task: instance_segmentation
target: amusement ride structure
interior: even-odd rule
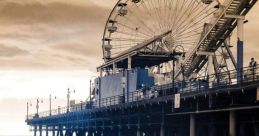
[[[45,131],[47,136],[51,132],[52,136],[70,136],[74,135],[81,136],[194,136],[249,136],[259,136],[259,116],[257,115],[259,106],[257,102],[259,94],[259,74],[256,66],[243,67],[243,45],[245,16],[258,0],[119,0],[111,11],[105,26],[102,47],[104,64],[96,68],[100,74],[91,85],[89,100],[79,104],[70,104],[66,107],[26,116],[26,123],[30,125],[35,136]],[[236,37],[231,33],[237,28],[237,45],[231,45],[231,38]],[[232,50],[233,46],[237,46],[237,58],[233,55]]]

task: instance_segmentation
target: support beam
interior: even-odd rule
[[[153,133],[153,136],[157,136],[157,132],[155,130]]]
[[[63,136],[63,130],[61,126],[59,128],[59,136]]]
[[[123,136],[121,130],[121,128],[119,128],[118,131],[118,136]]]
[[[142,136],[142,133],[139,127],[137,130],[137,136]]]
[[[195,136],[196,131],[195,130],[196,126],[194,125],[196,124],[195,121],[195,116],[196,115],[192,114],[190,116],[190,136]]]
[[[63,134],[63,130],[60,130],[60,136],[61,136],[65,135]]]
[[[237,63],[232,52],[231,53],[230,47],[231,43],[230,45],[230,36],[226,38],[224,42],[224,45],[227,51],[228,55],[229,55],[232,62],[236,70],[237,70]]]
[[[34,126],[34,136],[37,136],[37,126]]]
[[[93,136],[93,131],[89,130],[88,130],[87,134],[88,132],[87,136]]]
[[[245,136],[245,124],[242,124],[242,122],[239,126],[239,136]]]
[[[55,126],[53,126],[52,131],[52,136],[55,136]]]
[[[243,48],[244,41],[243,43],[244,37],[244,23],[243,19],[238,19],[237,22],[237,61],[238,77],[238,82],[241,82],[242,80],[243,75],[242,71],[243,67],[243,54],[244,50],[243,52],[244,48],[243,50],[244,46]]]
[[[97,134],[96,128],[93,132],[93,136],[96,136]]]
[[[238,72],[237,77],[238,75],[237,79],[239,83],[240,81],[241,83],[243,75],[242,71],[243,67],[243,54],[244,46],[243,48],[244,41],[243,43],[244,39],[244,24],[245,16],[235,15],[231,15],[227,14],[223,17],[228,18],[238,19],[237,20],[237,66]]]
[[[103,131],[102,129],[101,136],[104,136],[105,134],[104,129]]]
[[[230,111],[229,114],[229,136],[236,136],[236,118],[235,111]]]
[[[113,73],[116,73],[117,71],[117,64],[115,63],[113,63]]]
[[[100,74],[100,77],[104,76],[103,75],[103,68],[100,68],[100,72],[99,70]]]
[[[160,136],[165,136],[165,125],[162,124],[160,130]]]
[[[210,55],[208,57],[208,75],[207,73],[208,77],[209,88],[213,87],[212,86],[212,83],[214,82],[210,81],[210,77],[209,76],[213,74],[214,65],[213,64],[213,57],[214,56]]]
[[[48,126],[46,126],[46,136],[48,136]]]
[[[157,73],[160,74],[161,73],[161,69],[160,65],[157,65]]]
[[[131,70],[132,66],[132,59],[130,55],[128,58],[128,70]]]
[[[211,122],[209,126],[209,130],[208,133],[209,131],[209,136],[215,136],[216,134],[214,133],[216,133],[215,129],[215,125]]]
[[[70,129],[66,129],[65,132],[65,136],[73,136],[71,135],[75,132]]]
[[[42,126],[39,126],[39,128],[40,136],[42,136]]]
[[[255,136],[259,136],[259,125],[257,123],[253,123],[254,132]]]
[[[207,72],[208,78],[207,76],[208,79],[207,80],[209,84],[209,88],[212,87],[212,82],[210,80],[209,75],[212,75],[213,74],[214,66],[213,62],[213,58],[215,55],[215,53],[211,52],[206,52],[200,51],[195,53],[200,56],[207,56],[208,58],[208,63],[207,61],[208,65]]]
[[[86,136],[86,130],[84,129],[82,129],[78,131],[78,135],[81,136]]]
[[[162,104],[162,120],[160,130],[160,136],[165,136],[165,106],[166,105]]]
[[[180,126],[178,128],[178,134],[177,132],[176,136],[184,136],[187,134],[185,132],[186,130],[184,121],[181,121]]]
[[[57,134],[56,136],[60,136],[60,131],[58,129]]]
[[[100,131],[98,130],[97,129],[94,135],[95,136],[100,136]]]

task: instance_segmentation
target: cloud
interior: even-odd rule
[[[53,2],[45,4],[40,2],[23,3],[6,1],[3,5],[2,3],[0,8],[1,16],[1,22],[3,23],[22,24],[45,23],[50,23],[50,24],[54,23],[69,24],[80,23],[86,21],[93,23],[99,23],[101,22],[97,20],[101,20],[106,17],[106,12],[110,11],[106,8],[101,7],[90,2],[86,5],[73,5],[68,3],[62,2]]]
[[[28,52],[30,51],[24,50],[15,46],[9,46],[1,45],[0,43],[0,56],[3,57],[12,57],[23,56],[31,54]]]
[[[86,2],[80,0],[76,0],[72,2],[67,0],[48,0],[44,1],[36,0],[25,0],[21,1],[11,0],[4,0],[0,2],[0,12],[1,16],[0,21],[0,44],[19,45],[19,50],[24,56],[26,51],[30,51],[30,57],[0,58],[0,63],[4,64],[3,69],[8,69],[9,66],[12,69],[40,69],[44,70],[49,69],[89,69],[96,72],[95,67],[102,62],[101,43],[101,38],[106,20],[111,9],[106,7],[111,3],[106,1],[101,0],[105,4],[99,4],[91,0]]]
[[[71,53],[75,55],[78,55],[88,57],[99,58],[97,57],[101,55],[97,53],[101,51],[99,51],[99,48],[94,47],[88,44],[86,45],[84,45],[76,43],[74,44],[64,44],[56,45],[52,46],[52,48],[57,50],[64,51],[67,53]]]

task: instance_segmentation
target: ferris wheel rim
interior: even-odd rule
[[[102,46],[103,55],[103,59],[105,59],[105,54],[104,43],[105,35],[107,31],[106,32],[109,20],[113,14],[117,6],[121,1],[122,0],[118,0],[113,8],[110,13],[105,24],[105,27],[103,33]]]
[[[113,40],[123,40],[121,39],[115,39],[117,38],[111,39],[112,37],[111,38],[112,33],[108,33],[110,32],[107,30],[109,25],[109,21],[113,19],[114,19],[114,22],[115,20],[117,24],[117,17],[121,17],[117,14],[119,13],[116,14],[116,9],[119,5],[122,1],[123,2],[127,5],[129,3],[126,3],[132,0],[118,0],[117,2],[111,11],[105,25],[105,29],[104,29],[102,42],[103,58],[106,62],[107,60],[106,56],[105,52],[106,54],[105,45],[105,39],[108,40],[112,41]],[[197,1],[191,0],[185,0],[189,2],[190,2],[189,5],[191,2],[195,3]],[[186,33],[186,32],[185,31],[187,30],[182,31],[184,32],[185,32],[185,33],[179,33],[183,35]],[[201,4],[197,2],[197,6],[200,6]],[[205,15],[205,17],[201,19],[203,20],[206,16],[207,17],[210,15]],[[195,44],[194,41],[193,43],[189,43],[190,44]],[[144,40],[140,39],[138,40],[142,41],[140,40],[144,41],[145,39]],[[205,9],[210,6],[208,6],[203,9]],[[109,34],[109,36],[106,36],[106,34]],[[136,41],[133,42],[137,43],[137,39]],[[114,18],[111,17],[114,15]],[[186,24],[187,26],[190,24]],[[198,28],[200,27],[196,28],[196,29],[200,29]],[[176,40],[178,43],[179,41]],[[143,4],[145,2],[144,0]],[[182,5],[184,3],[183,1]],[[209,13],[212,14],[212,13],[213,12]],[[208,8],[207,10],[209,11]],[[124,40],[125,40],[127,40],[127,39],[125,39]],[[182,41],[179,42],[181,42],[182,44]],[[192,21],[191,23],[193,23]],[[197,33],[196,35],[198,35]],[[129,40],[130,40],[129,38],[128,41]],[[189,42],[185,43],[187,44],[187,43]],[[116,49],[115,47],[114,49]],[[112,56],[111,58],[113,58]]]

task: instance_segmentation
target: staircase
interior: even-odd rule
[[[215,52],[221,45],[224,41],[231,33],[233,31],[237,24],[236,19],[227,18],[223,18],[225,14],[238,15],[246,15],[249,11],[254,5],[257,1],[258,0],[230,0],[223,4],[225,5],[224,9],[220,16],[216,22],[204,36],[193,50],[191,51],[187,54],[185,59],[182,64],[183,68],[184,71],[182,71],[181,67],[182,66],[177,67],[175,74],[177,78],[179,76],[181,72],[183,72],[185,76],[188,77],[194,72],[199,72],[204,65],[206,64],[207,60],[207,56],[200,56],[196,55],[197,50],[198,51],[204,51]]]

